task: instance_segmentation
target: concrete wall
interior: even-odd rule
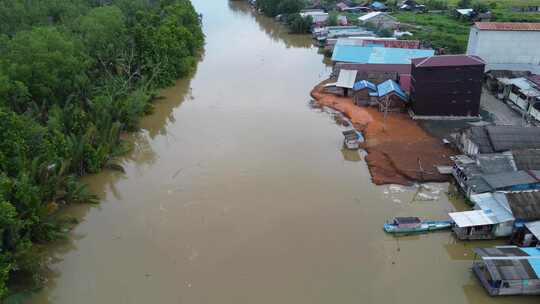
[[[540,64],[540,31],[482,31],[472,26],[469,38],[467,53],[469,55],[476,55],[482,58],[489,64]]]

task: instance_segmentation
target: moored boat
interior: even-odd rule
[[[384,224],[384,230],[389,233],[420,233],[439,230],[451,228],[453,223],[451,220],[424,221],[417,217],[396,217],[390,222]]]
[[[360,136],[356,130],[348,130],[342,132],[345,138],[344,143],[347,148],[351,150],[355,150],[359,149],[360,137]]]

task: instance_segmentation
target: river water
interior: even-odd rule
[[[336,124],[330,111],[311,108],[309,90],[328,75],[329,69],[308,36],[292,36],[271,20],[255,14],[243,3],[220,0],[195,0],[194,5],[204,16],[204,29],[207,36],[206,52],[193,76],[164,91],[154,113],[143,120],[141,132],[133,135],[134,150],[122,160],[127,173],[107,172],[86,178],[92,190],[103,199],[99,206],[75,206],[67,211],[81,220],[69,240],[54,246],[48,285],[29,299],[28,303],[88,304],[103,303],[185,303],[256,304],[379,303],[516,303],[517,298],[489,298],[471,273],[472,247],[494,243],[459,243],[447,232],[396,239],[383,233],[381,224],[392,216],[415,215],[432,218],[445,218],[448,211],[466,208],[459,203],[451,203],[446,195],[447,184],[433,184],[419,190],[415,187],[373,186],[362,154],[349,153],[342,150],[342,128]],[[538,298],[519,298],[520,303],[538,303]]]

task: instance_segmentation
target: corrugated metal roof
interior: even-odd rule
[[[496,174],[484,175],[482,177],[486,182],[493,190],[497,190],[519,185],[526,185],[538,183],[540,182],[524,171],[517,171],[515,172],[505,172]]]
[[[485,61],[481,58],[477,56],[473,55],[441,55],[437,56],[434,56],[422,58],[416,58],[411,61],[415,67],[433,67],[456,66],[474,66],[485,65]]]
[[[530,90],[534,88],[531,82],[530,82],[525,78],[521,77],[519,78],[513,78],[508,80],[508,84],[512,84],[522,90]]]
[[[485,126],[486,130],[488,134],[490,142],[493,146],[493,150],[499,152],[520,149],[533,149],[540,148],[540,127],[530,127],[508,126]]]
[[[508,201],[510,207],[515,218],[518,219],[527,221],[540,220],[540,191],[528,191],[526,192],[516,192],[506,193],[506,197]]]
[[[540,239],[540,221],[533,221],[535,222],[531,222],[525,223],[525,227],[538,239]]]
[[[476,22],[474,26],[480,30],[508,31],[540,31],[540,23],[525,23],[503,22]]]
[[[449,213],[449,215],[458,227],[462,228],[469,227],[487,225],[491,225],[496,224],[496,221],[482,210],[473,210],[469,211]]]
[[[395,48],[354,46],[336,45],[333,52],[332,61],[337,62],[345,62],[365,64],[365,63],[376,64],[410,64],[412,58],[426,57],[433,56],[434,50],[407,49]]]
[[[528,77],[529,82],[530,81],[536,86],[540,88],[540,75],[537,75],[535,74]]]
[[[476,157],[477,162],[476,165],[478,165],[480,170],[483,174],[496,174],[500,173],[507,172],[517,171],[513,158],[512,154],[506,153],[499,153],[497,154],[478,154]]]
[[[475,11],[473,10],[475,9],[456,9],[456,11],[462,15],[466,15],[467,16]]]
[[[495,222],[500,223],[511,221],[515,220],[511,212],[511,210],[506,199],[505,195],[501,193],[485,193],[481,194],[471,195],[471,199],[475,204],[475,208],[482,210],[488,215],[493,215]]]
[[[368,13],[357,18],[361,21],[364,22],[368,21],[368,20],[378,16],[385,13],[379,12],[372,12]]]
[[[354,87],[356,79],[357,71],[355,70],[350,70],[342,69],[340,71],[336,85],[338,87],[347,88],[351,89]]]
[[[364,80],[363,80],[356,82],[354,85],[353,90],[358,91],[367,88],[371,91],[376,92],[377,90],[377,86],[372,83],[368,81]]]
[[[540,170],[540,149],[526,149],[524,150],[516,150],[512,151],[514,161],[518,170]]]
[[[506,280],[536,280],[540,278],[540,251],[536,248],[520,248],[516,246],[497,246],[499,247],[485,248],[477,248],[473,251],[481,257],[482,261],[484,262],[493,281]]]
[[[378,96],[381,97],[385,96],[389,94],[394,93],[400,98],[404,101],[408,101],[408,99],[407,95],[402,89],[399,85],[399,84],[394,81],[390,79],[388,80],[383,82],[378,85],[377,84],[377,88]]]

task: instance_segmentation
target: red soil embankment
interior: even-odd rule
[[[366,160],[374,183],[378,185],[387,184],[395,184],[410,185],[413,181],[428,182],[440,182],[447,181],[448,177],[438,173],[436,166],[447,166],[451,164],[449,157],[456,154],[453,150],[443,144],[440,140],[429,135],[413,120],[406,113],[389,113],[385,122],[384,115],[375,108],[367,107],[361,107],[354,105],[351,98],[338,96],[323,92],[323,86],[327,80],[314,88],[311,94],[318,104],[329,107],[341,112],[348,117],[356,128],[364,133],[366,140],[363,146],[368,153]]]

